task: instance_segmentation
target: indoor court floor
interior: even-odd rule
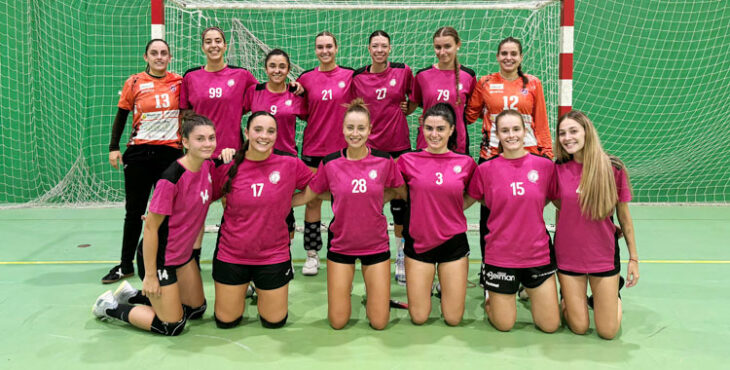
[[[362,303],[364,284],[358,270],[352,295],[353,317],[350,324],[338,332],[330,328],[327,321],[326,272],[323,268],[317,277],[305,277],[299,272],[304,256],[298,232],[291,251],[298,271],[290,285],[288,324],[279,330],[262,329],[249,299],[242,326],[228,330],[217,329],[212,318],[214,297],[210,263],[216,234],[205,234],[202,271],[209,308],[202,320],[189,322],[181,337],[163,337],[138,330],[119,322],[102,322],[89,313],[91,305],[102,292],[118,285],[101,285],[100,278],[118,261],[124,208],[21,208],[0,210],[0,329],[0,369],[81,369],[94,368],[121,369],[334,368],[459,369],[463,368],[536,369],[727,369],[730,356],[730,206],[684,206],[632,205],[639,254],[641,278],[637,287],[622,290],[624,312],[622,328],[615,341],[601,340],[593,329],[585,336],[574,335],[565,327],[553,334],[542,333],[533,326],[527,303],[518,303],[518,323],[510,333],[498,332],[487,323],[483,309],[483,293],[478,286],[467,289],[466,311],[462,325],[449,328],[440,317],[439,301],[434,296],[431,320],[421,327],[411,324],[406,310],[392,309],[390,325],[382,332],[369,328]],[[469,239],[472,251],[469,278],[474,283],[479,266],[478,232],[469,232]],[[406,301],[405,288],[393,284],[392,299]],[[213,204],[207,222],[214,225],[220,216],[220,205]],[[477,223],[478,207],[468,209],[469,223]],[[622,272],[625,276],[626,248],[621,241]],[[128,280],[138,289],[142,284],[136,276]],[[297,221],[302,222],[302,208],[297,210]],[[323,219],[326,223],[330,217],[326,211]]]

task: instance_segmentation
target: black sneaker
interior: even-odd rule
[[[132,269],[128,271],[124,271],[121,265],[117,265],[112,268],[101,280],[102,283],[105,284],[115,283],[124,278],[130,277],[134,275],[134,270]]]
[[[619,278],[619,286],[618,288],[619,292],[618,296],[620,300],[621,299],[620,290],[624,287],[625,281],[625,280],[621,275]],[[593,295],[592,295],[587,298],[587,300],[588,306],[592,309],[594,308],[594,304]]]

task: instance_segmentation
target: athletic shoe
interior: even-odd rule
[[[554,224],[546,224],[546,228],[548,232],[554,233],[556,230],[556,225]]]
[[[137,289],[133,288],[129,282],[125,280],[118,287],[113,294],[115,300],[119,303],[125,304],[129,304],[129,299],[137,295],[139,292]]]
[[[396,242],[397,251],[395,265],[395,279],[398,285],[405,285],[406,283],[405,265],[404,258],[404,238],[399,238]]]
[[[251,283],[250,285],[249,283],[246,293],[246,298],[252,298],[254,295],[256,291],[253,283]]]
[[[307,253],[307,257],[304,264],[302,268],[302,274],[306,276],[312,276],[317,275],[318,271],[319,264],[320,264],[318,255],[317,251],[309,250]]]
[[[114,309],[118,307],[118,303],[115,299],[113,294],[110,289],[105,292],[99,296],[94,304],[91,309],[92,313],[99,319],[110,318],[106,313],[106,309]]]
[[[623,287],[625,283],[625,279],[621,276],[619,278],[619,284],[618,291],[619,289],[618,298],[621,299],[620,291]],[[594,302],[593,295],[589,295],[591,296],[588,296],[587,301],[588,306],[592,309],[594,308]]]
[[[114,283],[120,280],[134,275],[134,270],[127,271],[123,271],[122,266],[118,265],[112,268],[101,280],[102,284],[107,284]]]
[[[520,285],[518,289],[518,296],[521,301],[525,301],[529,300],[529,296],[524,286]]]
[[[432,287],[432,296],[436,296],[439,299],[441,299],[441,287],[440,282],[436,282]]]

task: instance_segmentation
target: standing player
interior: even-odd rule
[[[516,320],[516,306],[515,295],[520,284],[526,287],[534,323],[540,330],[550,333],[556,331],[560,324],[555,275],[555,267],[551,250],[550,237],[545,228],[543,212],[546,202],[551,196],[555,166],[549,159],[529,153],[524,147],[526,128],[521,114],[515,110],[505,110],[495,117],[496,134],[499,139],[500,154],[480,164],[469,186],[466,206],[478,200],[490,209],[499,210],[490,214],[487,223],[489,232],[486,236],[486,247],[484,257],[485,312],[493,326],[500,331],[510,331]]]
[[[227,169],[227,178],[222,193],[227,199],[213,261],[213,278],[215,282],[215,320],[218,328],[232,328],[240,323],[245,307],[245,294],[251,281],[256,287],[259,317],[263,326],[269,328],[278,328],[285,325],[288,315],[288,285],[293,276],[289,246],[290,242],[285,219],[292,205],[292,197],[296,189],[304,189],[313,175],[303,162],[290,154],[279,155],[272,152],[277,138],[277,122],[272,114],[259,110],[249,117],[245,132],[247,140],[236,154],[234,161]]]
[[[388,59],[391,49],[390,36],[380,29],[370,34],[368,48],[373,64],[361,68],[355,71],[353,77],[353,91],[354,95],[363,99],[370,112],[372,127],[368,140],[369,146],[377,150],[388,152],[394,160],[404,153],[411,150],[408,125],[405,114],[401,109],[401,103],[406,101],[411,91],[413,78],[411,70],[406,64],[391,62]],[[405,270],[403,248],[404,242],[402,233],[405,201],[400,199],[395,199],[390,202],[390,206],[393,217],[397,250],[395,279],[400,285],[405,285]]]
[[[181,131],[183,144],[188,153],[165,170],[156,186],[146,218],[144,236],[138,255],[139,274],[143,281],[142,294],[149,299],[149,305],[132,305],[131,297],[139,299],[139,294],[125,282],[114,295],[110,290],[100,296],[92,308],[92,313],[100,319],[114,318],[127,322],[136,327],[166,336],[176,336],[182,332],[188,318],[201,318],[206,306],[200,272],[192,257],[193,245],[204,222],[213,194],[211,174],[213,162],[208,160],[216,147],[215,129],[211,121],[202,116],[193,115],[184,118]]]
[[[333,34],[325,30],[315,37],[315,53],[320,63],[318,67],[304,72],[300,76],[298,80],[307,92],[307,103],[309,115],[303,136],[302,151],[302,160],[315,173],[324,156],[343,148],[346,144],[340,132],[340,123],[344,117],[345,110],[344,105],[351,100],[350,93],[353,71],[349,68],[338,66],[336,62],[337,42]],[[322,200],[315,199],[307,204],[305,211],[304,248],[307,252],[307,257],[302,270],[303,275],[317,275],[319,264],[318,251],[322,248],[321,231],[321,206]]]
[[[180,97],[180,109],[191,109],[196,113],[208,117],[214,122],[219,149],[214,153],[214,157],[218,155],[222,148],[240,148],[242,143],[241,120],[244,113],[243,104],[245,93],[249,87],[259,83],[256,79],[247,69],[227,65],[224,58],[227,47],[225,36],[222,30],[217,27],[209,27],[202,32],[202,49],[206,57],[206,65],[189,69],[184,75]],[[199,262],[203,231],[202,227],[195,247],[194,256]]]
[[[389,321],[390,273],[390,253],[386,219],[382,212],[386,190],[403,186],[403,180],[393,160],[387,153],[366,146],[371,131],[370,114],[362,99],[356,98],[348,105],[343,124],[343,131],[348,147],[324,157],[317,172],[304,193],[295,195],[294,206],[301,205],[322,193],[331,193],[334,216],[329,228],[327,260],[328,316],[331,327],[341,329],[348,323],[351,313],[351,290],[357,258],[361,261],[367,296],[366,311],[371,327],[377,330],[383,330]]]
[[[628,206],[631,196],[629,181],[624,165],[617,158],[608,156],[602,148],[595,127],[585,114],[574,110],[561,117],[558,123],[556,150],[557,201],[560,211],[555,237],[555,249],[562,295],[562,312],[569,327],[574,333],[583,334],[588,330],[590,324],[585,292],[589,282],[593,296],[594,320],[598,335],[606,340],[614,338],[620,327],[622,315],[621,301],[616,287],[621,285],[618,238],[618,233],[613,221],[613,214],[615,209],[629,251],[628,276],[627,288],[636,285],[639,277],[638,257],[632,220]]]
[[[457,139],[456,152],[468,154],[469,140],[464,119],[465,108],[476,83],[474,71],[458,63],[457,53],[461,46],[461,42],[456,30],[451,27],[442,27],[437,30],[433,37],[433,43],[438,62],[430,67],[419,70],[416,74],[408,112],[412,112],[419,105],[425,110],[440,102],[448,103],[453,107],[456,113],[456,131]],[[422,127],[419,127],[419,133],[417,139],[417,149],[427,148],[426,138],[422,135]]]
[[[412,322],[421,325],[428,319],[431,311],[431,295],[434,276],[437,268],[441,289],[441,310],[446,323],[453,326],[460,323],[464,312],[468,266],[469,244],[466,236],[467,226],[464,211],[464,197],[466,188],[476,167],[474,160],[469,156],[452,151],[456,144],[456,119],[454,110],[449,103],[438,103],[424,112],[423,133],[426,149],[404,154],[400,158],[397,165],[405,180],[407,187],[408,212],[404,223],[406,279],[409,312]]]
[[[122,246],[121,263],[113,268],[101,280],[105,285],[133,275],[134,271],[133,264],[134,255],[142,228],[142,217],[145,211],[151,190],[164,170],[176,159],[182,156],[179,131],[179,101],[181,76],[167,71],[171,56],[169,45],[162,39],[153,39],[147,43],[144,55],[147,66],[146,71],[130,76],[125,83],[119,100],[117,113],[114,123],[109,148],[109,162],[116,169],[123,164],[125,184],[125,215]],[[119,143],[128,115],[133,110],[133,128],[123,157],[120,152]]]
[[[277,123],[277,139],[274,145],[274,153],[287,153],[297,156],[297,150],[295,139],[297,117],[304,120],[307,112],[306,100],[302,97],[294,94],[295,87],[287,85],[286,81],[290,68],[290,60],[287,53],[279,49],[274,49],[268,53],[265,59],[265,70],[269,80],[264,83],[250,86],[245,94],[243,104],[245,112],[265,111],[276,117]],[[291,239],[294,235],[295,225],[293,209],[287,219]]]
[[[475,86],[473,94],[469,100],[465,115],[467,123],[473,123],[481,116],[483,123],[480,156],[480,163],[498,154],[499,139],[496,134],[495,117],[504,110],[513,109],[521,113],[526,124],[525,143],[525,149],[531,153],[544,156],[552,159],[553,155],[545,101],[542,85],[537,77],[524,73],[521,66],[523,58],[521,41],[509,36],[499,43],[496,57],[500,67],[499,72],[483,76]],[[481,205],[480,214],[480,245],[483,258],[485,245],[484,238],[488,231],[486,227],[486,221],[489,215],[489,209]]]

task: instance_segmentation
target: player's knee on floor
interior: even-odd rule
[[[207,300],[204,300],[204,302],[201,306],[197,307],[192,307],[187,305],[183,305],[184,313],[188,320],[194,320],[202,318],[207,308]]]
[[[230,322],[225,322],[219,319],[214,312],[214,317],[216,324],[217,327],[221,329],[230,329],[235,327],[239,325],[239,324],[242,320],[242,316]]]
[[[150,328],[151,332],[159,334],[166,336],[176,336],[182,333],[184,329],[187,319],[184,314],[182,319],[177,322],[173,322],[169,323],[161,321],[156,314]]]
[[[287,314],[281,321],[275,322],[270,322],[265,319],[261,316],[259,314],[259,318],[263,327],[271,329],[275,329],[283,327],[286,323],[288,318],[288,312]]]
[[[390,203],[390,207],[393,218],[393,223],[397,225],[403,225],[405,220],[405,208],[406,202],[401,199],[393,199]]]

